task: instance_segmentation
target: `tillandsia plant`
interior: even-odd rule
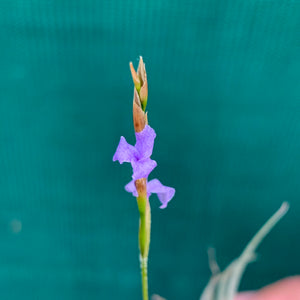
[[[137,73],[130,62],[130,68],[134,86],[133,109],[133,122],[136,139],[136,144],[133,146],[127,143],[126,139],[122,135],[116,151],[113,157],[113,161],[119,161],[120,164],[127,162],[131,164],[133,171],[132,179],[125,187],[126,191],[132,193],[137,200],[137,204],[140,216],[139,229],[139,239],[140,261],[142,281],[142,294],[144,300],[148,300],[148,280],[147,271],[149,247],[150,243],[151,217],[149,198],[151,194],[156,193],[161,203],[160,208],[165,208],[170,200],[172,199],[176,189],[162,185],[158,178],[148,181],[148,177],[151,172],[158,164],[150,158],[152,154],[156,133],[148,124],[148,119],[146,109],[148,97],[148,85],[145,67],[142,57],[140,57]]]
[[[236,297],[238,292],[238,288],[244,272],[249,263],[255,260],[256,256],[255,252],[257,248],[262,241],[274,227],[284,216],[287,212],[289,208],[289,204],[285,201],[281,206],[268,220],[259,230],[250,241],[240,256],[234,260],[225,270],[221,272],[215,258],[215,252],[213,248],[210,248],[208,252],[209,260],[209,264],[212,274],[211,278],[205,288],[199,300],[234,300]],[[152,300],[167,300],[157,295],[153,295]]]
[[[233,261],[223,272],[221,272],[216,262],[213,249],[210,249],[209,254],[209,264],[212,274],[212,276],[201,296],[199,300],[234,300],[238,290],[241,279],[246,268],[249,263],[255,260],[256,256],[255,252],[257,248],[262,241],[287,212],[289,208],[289,204],[285,201],[281,206],[260,229],[248,244],[240,256]]]

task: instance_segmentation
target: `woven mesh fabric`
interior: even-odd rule
[[[122,188],[131,177],[130,166],[113,163],[112,157],[121,134],[134,144],[132,117],[132,83],[128,66],[130,59],[137,65],[139,54],[144,56],[149,82],[149,123],[158,132],[153,157],[159,164],[151,176],[177,189],[176,196],[165,210],[160,210],[156,197],[151,198],[152,214],[152,237],[149,262],[150,292],[160,294],[168,299],[197,299],[209,277],[206,250],[208,246],[215,246],[220,264],[223,268],[241,252],[246,243],[283,201],[289,201],[292,209],[259,249],[259,261],[248,268],[242,283],[244,289],[256,288],[285,276],[300,273],[299,215],[300,211],[300,87],[299,83],[300,9],[299,1],[233,0],[154,1],[2,0],[0,4],[0,193],[0,299],[140,299],[140,279],[137,242],[138,214],[135,199]]]

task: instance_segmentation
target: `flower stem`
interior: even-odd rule
[[[148,257],[150,241],[151,218],[149,200],[145,197],[138,197],[137,200],[140,214],[139,237],[140,260],[141,273],[142,279],[142,290],[143,300],[148,300],[148,282],[147,269]]]
[[[148,300],[148,281],[147,270],[147,266],[148,258],[147,257],[143,258],[144,257],[140,256],[140,265],[141,269],[142,283],[142,290],[143,300]]]

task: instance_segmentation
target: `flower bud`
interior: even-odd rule
[[[144,63],[142,57],[140,57],[138,68],[136,72],[132,64],[132,62],[130,62],[130,68],[132,76],[133,81],[136,89],[139,96],[140,105],[143,111],[145,111],[147,103],[148,95],[148,85],[146,72]]]
[[[135,70],[133,66],[132,62],[130,62],[130,69],[134,85],[135,85],[135,87],[137,90],[139,92],[141,88],[141,82],[138,75]]]
[[[137,73],[141,83],[141,88],[139,92],[139,93],[141,104],[143,111],[145,111],[147,103],[148,93],[148,87],[147,76],[144,62],[142,56],[140,56],[140,58]]]
[[[147,103],[148,93],[148,87],[147,78],[145,78],[145,81],[144,81],[142,86],[140,90],[140,98],[141,104],[143,111],[145,111]]]
[[[140,132],[144,129],[146,124],[147,124],[147,116],[143,110],[142,109],[139,96],[135,88],[134,90],[133,109],[133,118],[134,128],[135,132]]]

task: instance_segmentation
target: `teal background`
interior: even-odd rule
[[[150,292],[160,294],[168,299],[197,299],[209,278],[206,250],[209,245],[216,247],[219,263],[223,268],[242,251],[247,242],[271,214],[285,201],[290,201],[291,210],[260,247],[258,261],[248,268],[242,283],[242,289],[254,289],[286,276],[300,273],[300,231],[300,83],[300,5],[299,1],[236,0],[220,1],[155,1],[1,0],[0,5],[0,263],[0,299],[141,299],[137,241],[138,215],[135,199],[122,188],[132,176],[130,166],[111,162],[121,134],[133,144],[132,105],[133,88],[128,64],[131,59],[137,67],[139,54],[144,56],[149,81],[148,122],[158,132],[153,157],[159,164],[150,176],[176,188],[176,196],[165,210],[160,210],[156,196],[152,196],[152,237],[149,262]]]

